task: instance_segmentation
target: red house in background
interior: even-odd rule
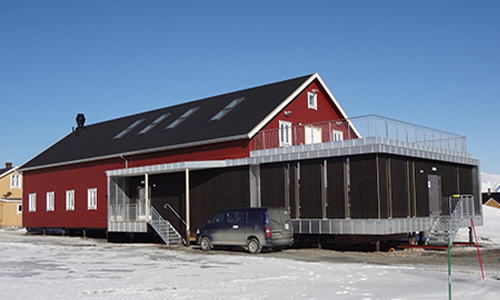
[[[107,233],[110,240],[124,236],[135,240],[161,237],[167,244],[180,239],[178,232],[187,232],[187,238],[214,213],[225,208],[259,206],[286,206],[290,211],[297,234],[316,235],[387,235],[429,230],[440,212],[442,197],[453,194],[478,194],[478,162],[465,152],[465,137],[436,131],[440,138],[430,139],[420,133],[420,127],[374,116],[350,120],[319,75],[314,74],[85,126],[85,116],[78,115],[76,129],[21,167],[24,175],[23,192],[23,225],[30,230],[45,229]],[[399,218],[399,228],[382,226],[367,231],[366,222],[378,220],[389,224]],[[428,192],[430,179],[437,180],[440,187],[437,198]],[[480,206],[475,204],[476,222],[482,224]]]
[[[268,131],[267,147],[292,145],[292,126],[348,118],[319,75],[315,73],[311,75],[200,100],[104,122],[85,126],[83,114],[77,117],[78,127],[62,139],[23,165],[24,179],[24,226],[28,228],[54,228],[98,230],[106,230],[108,221],[107,200],[107,170],[178,162],[235,159],[249,157],[251,151],[266,147],[264,138],[259,133]],[[321,137],[321,127],[310,126],[302,128],[308,137],[302,136],[300,143],[310,143],[329,140]]]

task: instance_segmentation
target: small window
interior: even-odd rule
[[[66,209],[67,211],[74,210],[75,205],[74,190],[67,190],[66,193]]]
[[[317,110],[317,94],[313,92],[308,92],[308,107],[309,109],[313,109]]]
[[[172,129],[179,125],[182,122],[186,119],[197,110],[198,110],[198,107],[193,107],[195,108],[192,108],[187,111],[180,117],[170,124],[166,129]]]
[[[17,214],[21,214],[22,212],[22,204],[17,204]]]
[[[333,131],[333,141],[339,141],[343,140],[343,133],[342,131],[334,130]]]
[[[51,192],[47,192],[46,197],[46,210],[49,211],[54,211],[54,204],[55,200],[54,193],[53,191]]]
[[[280,147],[287,146],[291,146],[292,144],[292,124],[291,122],[283,121],[279,121],[279,133]]]
[[[243,97],[235,99],[230,103],[214,116],[212,117],[210,121],[217,121],[221,119],[237,105],[245,99],[246,98]]]
[[[217,224],[221,223],[225,221],[226,213],[227,212],[221,212],[219,213],[218,213],[214,216],[211,218],[210,223],[213,224]]]
[[[36,210],[36,193],[32,193],[30,194],[29,195],[29,211],[31,212],[35,212]]]
[[[139,119],[141,120],[138,120],[133,123],[124,130],[115,136],[114,139],[119,139],[129,132],[145,120],[143,119]]]
[[[97,189],[95,188],[91,188],[93,189],[88,189],[88,210],[96,210],[97,208]]]
[[[262,224],[264,220],[262,211],[249,211],[248,214],[248,223],[251,224]]]
[[[170,115],[170,113],[167,113],[162,115],[153,122],[138,133],[139,134],[144,134],[151,130],[153,128]]]
[[[21,187],[21,179],[20,174],[13,174],[9,177],[11,178],[10,188],[13,189],[20,189]]]

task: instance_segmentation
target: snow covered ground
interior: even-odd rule
[[[448,281],[446,266],[435,268],[427,265],[389,265],[362,263],[307,262],[259,255],[207,253],[179,250],[147,244],[110,244],[102,240],[86,239],[75,237],[29,236],[20,231],[16,232],[0,231],[0,299],[205,299],[431,299],[448,299]],[[457,270],[453,272],[452,283],[453,299],[500,299],[500,264],[497,269],[486,273],[486,280],[482,280],[478,266],[474,264],[470,270]],[[481,242],[490,247],[500,247],[500,210],[484,207],[485,226],[477,229]],[[465,231],[459,236],[467,236]]]

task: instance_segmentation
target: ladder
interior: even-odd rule
[[[148,223],[151,225],[151,226],[162,239],[166,245],[177,245],[181,243],[186,244],[186,241],[172,225],[169,221],[164,219],[153,206],[150,206],[151,217]]]

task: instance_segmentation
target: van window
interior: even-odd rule
[[[227,215],[227,222],[230,224],[240,224],[245,223],[246,219],[246,212],[238,211],[229,211]]]
[[[269,222],[272,223],[278,224],[278,226],[281,222],[280,221],[279,211],[274,209],[268,211],[269,218]]]
[[[249,211],[248,214],[248,223],[252,224],[256,223],[257,224],[262,224],[263,222],[263,215],[262,211]]]
[[[225,218],[226,212],[219,212],[213,217],[212,218],[210,223],[212,224],[216,224],[224,222]]]

